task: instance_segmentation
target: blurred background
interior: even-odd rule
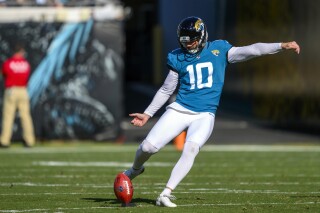
[[[143,112],[167,75],[166,56],[168,52],[178,47],[176,32],[179,21],[188,16],[198,16],[204,20],[208,28],[209,40],[224,39],[235,46],[243,46],[258,42],[276,42],[296,40],[301,46],[301,55],[285,52],[227,66],[225,85],[217,115],[216,125],[213,136],[216,143],[254,143],[258,141],[268,143],[285,142],[320,142],[320,59],[316,51],[320,49],[320,15],[318,11],[320,7],[320,1],[308,0],[303,1],[295,0],[177,0],[134,0],[0,0],[0,63],[11,55],[16,41],[23,41],[26,45],[28,59],[33,67],[28,89],[31,100],[34,125],[38,141],[56,139],[66,140],[70,139],[103,141],[114,140],[121,142],[140,141],[165,109],[161,109],[146,127],[138,129],[130,127],[128,114],[132,112]],[[18,114],[14,128],[14,140],[21,140],[21,129]],[[1,78],[0,95],[0,104],[2,110],[3,83]]]

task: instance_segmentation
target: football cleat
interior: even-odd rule
[[[135,169],[131,168],[127,170],[126,169],[123,173],[127,176],[128,176],[130,180],[132,180],[136,177],[144,172],[145,168],[143,166],[139,169]]]
[[[157,206],[168,207],[177,207],[177,205],[176,204],[171,202],[171,200],[176,200],[176,197],[172,195],[161,195],[157,198],[156,203]]]

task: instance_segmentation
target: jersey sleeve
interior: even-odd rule
[[[223,49],[227,54],[228,52],[232,47],[232,46],[229,42],[225,40],[221,40],[221,45]]]
[[[228,41],[224,40],[220,40],[219,42],[220,50],[221,50],[223,55],[225,56],[227,63],[229,63],[228,60],[228,52],[232,47],[232,46]]]
[[[167,65],[168,69],[173,71],[177,72],[176,62],[175,58],[176,58],[174,54],[170,53],[167,55]]]
[[[214,55],[216,50],[216,53],[221,55],[222,57],[223,55],[223,61],[224,59],[227,64],[228,62],[228,52],[232,47],[232,46],[228,41],[224,40],[216,40],[212,42],[210,42],[210,49]]]

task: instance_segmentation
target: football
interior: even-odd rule
[[[133,186],[131,181],[125,174],[121,173],[119,173],[116,177],[114,183],[114,192],[117,198],[122,204],[127,205],[131,202],[133,195],[133,190],[134,192]]]

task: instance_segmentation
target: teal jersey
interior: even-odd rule
[[[208,42],[199,55],[194,55],[188,54],[179,49],[177,49],[168,54],[167,61],[167,66],[172,70],[178,73],[180,86],[177,95],[176,102],[188,109],[197,112],[210,112],[215,114],[219,103],[224,83],[225,74],[225,70],[228,63],[227,58],[227,53],[232,46],[226,40],[217,40],[212,42]]]

